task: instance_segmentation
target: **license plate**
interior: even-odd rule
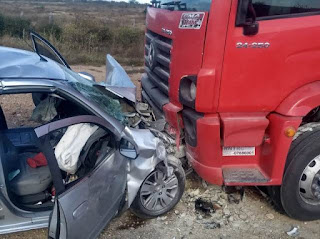
[[[255,147],[223,147],[223,156],[255,156]]]

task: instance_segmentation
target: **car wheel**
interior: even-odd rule
[[[320,219],[320,129],[315,129],[311,132],[305,133],[297,138],[294,142],[289,153],[285,172],[280,192],[282,206],[287,214],[291,217],[303,221],[307,221]]]
[[[156,169],[151,173],[148,176],[142,184],[138,193],[134,201],[131,206],[133,213],[142,218],[147,219],[154,218],[162,215],[168,212],[173,209],[180,200],[183,194],[185,186],[185,174],[180,161],[178,159],[169,156],[168,162],[169,166],[173,170],[173,174],[168,177],[164,169],[164,165],[162,163],[158,165]]]

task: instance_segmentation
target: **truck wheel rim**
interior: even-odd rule
[[[168,178],[165,173],[159,170],[157,170],[150,174],[143,184],[141,188],[140,199],[143,205],[147,210],[152,211],[159,211],[164,209],[170,207],[172,202],[175,198],[178,192],[178,179],[174,173]]]
[[[299,190],[301,198],[307,203],[309,204],[318,205],[320,204],[320,155],[318,156],[312,160],[310,162],[306,167],[303,172],[300,178],[300,188]]]

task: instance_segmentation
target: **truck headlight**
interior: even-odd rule
[[[183,78],[182,78],[180,82],[179,93],[179,97],[180,103],[193,109],[195,109],[195,105],[197,92],[197,76],[187,76]]]
[[[197,91],[196,85],[193,81],[190,86],[190,97],[193,101],[194,100],[196,99],[196,95]]]

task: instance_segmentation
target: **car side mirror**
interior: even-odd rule
[[[85,72],[79,72],[78,74],[82,77],[86,79],[91,81],[96,82],[95,77],[89,73]]]
[[[136,159],[138,156],[138,154],[134,145],[129,141],[125,139],[121,139],[120,144],[119,150],[121,155],[122,155],[130,159]]]

